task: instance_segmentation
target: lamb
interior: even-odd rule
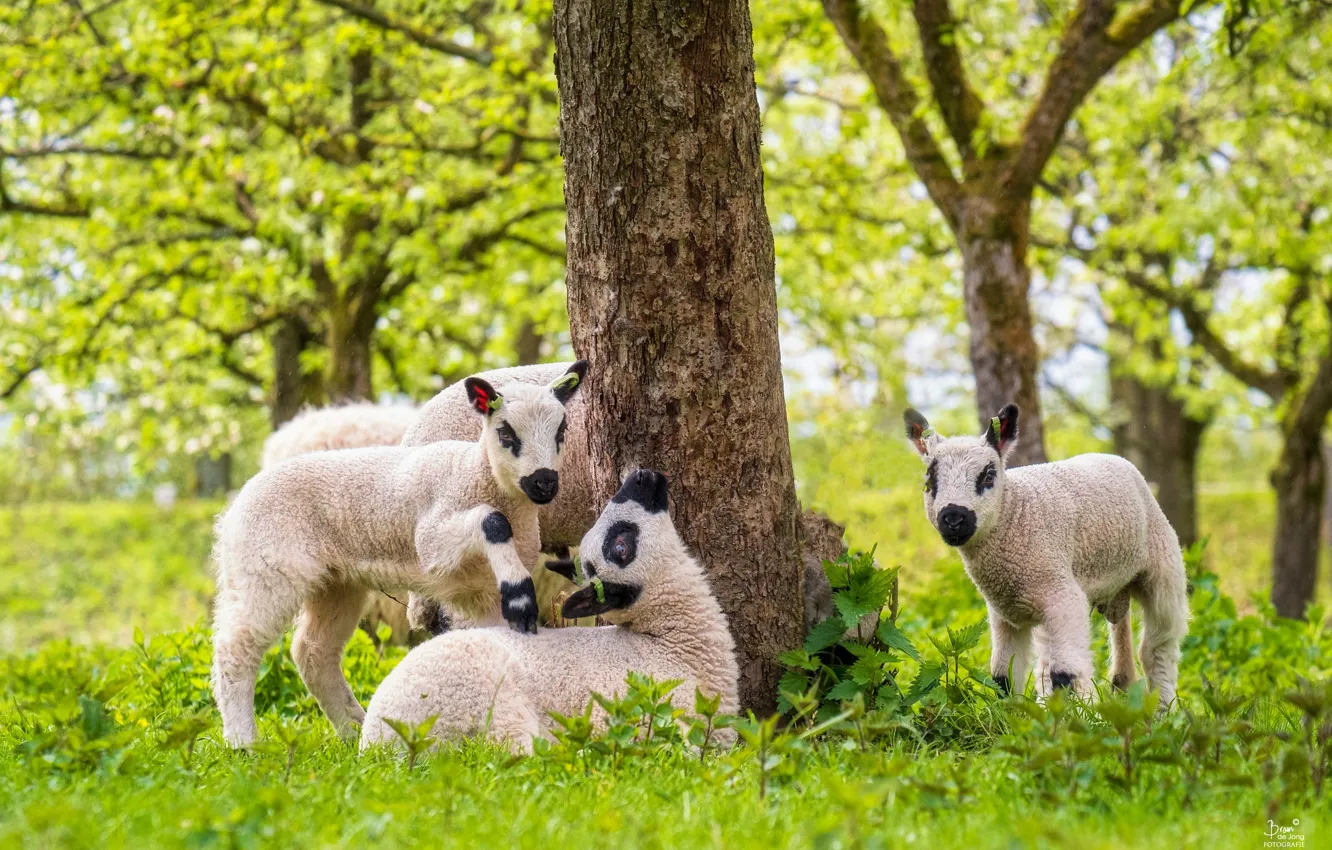
[[[536,631],[537,602],[529,570],[539,550],[536,504],[548,503],[557,495],[565,429],[565,406],[582,382],[587,364],[581,360],[546,387],[511,382],[498,391],[482,378],[466,380],[468,403],[484,423],[479,442],[446,441],[420,447],[375,447],[303,454],[260,473],[247,483],[218,523],[214,555],[218,570],[212,685],[223,718],[224,738],[234,746],[248,746],[255,741],[254,690],[262,655],[301,611],[292,653],[303,680],[339,733],[349,735],[365,716],[340,670],[341,654],[359,619],[367,588],[404,588],[438,598],[479,617],[497,608],[512,628],[528,634]]]
[[[580,394],[571,400],[566,411],[567,428],[573,436],[566,445],[559,496],[550,503],[539,508],[542,546],[547,551],[576,546],[596,520],[596,506],[592,489],[592,466],[583,432],[586,419],[586,401]],[[444,389],[423,405],[400,442],[404,446],[419,446],[442,440],[474,440],[478,433],[478,423],[466,413],[464,402],[465,389],[459,382]],[[569,363],[549,363],[498,369],[479,375],[497,386],[515,383],[547,385],[571,368]]]
[[[924,416],[910,407],[905,413],[906,435],[927,465],[924,502],[927,516],[947,544],[959,548],[967,573],[987,601],[992,640],[991,675],[1006,691],[1012,681],[1021,690],[1031,662],[1034,637],[1039,644],[1038,694],[1069,687],[1084,697],[1091,694],[1090,608],[1097,607],[1113,625],[1111,661],[1113,685],[1124,688],[1135,678],[1129,610],[1129,597],[1139,601],[1144,622],[1139,650],[1144,672],[1166,707],[1175,697],[1179,649],[1189,618],[1184,565],[1178,539],[1141,474],[1130,462],[1112,455],[1088,454],[1057,462],[1006,470],[1005,460],[1018,439],[1018,407],[1010,404],[994,417],[983,436],[945,438],[935,433]]]
[[[548,630],[526,639],[497,628],[450,632],[418,646],[390,673],[371,700],[361,738],[361,749],[395,740],[386,718],[416,725],[435,715],[434,734],[443,739],[483,733],[521,752],[531,752],[533,739],[551,733],[550,711],[572,716],[583,711],[594,692],[609,696],[624,693],[626,675],[633,670],[659,679],[683,679],[671,695],[675,705],[690,711],[695,687],[710,696],[721,696],[720,709],[728,714],[738,710],[738,664],[726,619],[711,592],[701,565],[688,553],[668,515],[668,482],[660,471],[633,471],[582,542],[583,566],[591,584],[574,593],[563,606],[567,619],[600,615],[616,625]]]
[[[365,403],[355,403],[302,412],[279,428],[265,441],[260,468],[267,469],[289,458],[311,452],[363,447],[397,445],[417,417],[416,408],[400,406],[388,407]],[[480,430],[473,427],[467,436],[460,436],[452,439],[476,439]]]
[[[388,407],[367,403],[356,403],[303,411],[273,432],[265,442],[260,466],[264,470],[292,457],[316,451],[326,451],[349,448],[398,445],[418,414],[415,407],[398,406]],[[390,626],[392,643],[408,644],[410,628],[404,603],[382,593],[372,593],[359,624],[374,641],[378,641],[377,630],[381,623]]]

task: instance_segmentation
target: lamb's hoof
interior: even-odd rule
[[[501,582],[501,611],[503,617],[515,631],[527,634],[537,634],[538,608],[534,585],[530,577],[518,583]]]
[[[451,620],[441,605],[437,602],[431,601],[426,606],[421,618],[426,632],[432,637],[437,637],[451,630]]]
[[[1051,685],[1053,690],[1057,690],[1063,688],[1072,690],[1076,676],[1072,673],[1052,671],[1050,674]]]
[[[1114,690],[1122,692],[1127,690],[1132,683],[1133,680],[1129,677],[1124,675],[1117,675],[1112,678],[1111,684]]]
[[[1001,694],[1005,696],[1010,695],[1011,691],[1008,676],[1000,674],[993,677],[994,680],[998,687]]]

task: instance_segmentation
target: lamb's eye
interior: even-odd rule
[[[562,420],[555,437],[557,448],[562,446],[565,440],[567,420]]]
[[[634,523],[626,521],[616,522],[609,530],[603,542],[602,554],[607,562],[621,568],[626,567],[635,560],[639,529]]]
[[[938,486],[937,477],[938,468],[937,461],[933,461],[928,467],[925,479],[924,488],[926,492],[933,496],[937,495]]]
[[[499,442],[502,447],[510,449],[516,457],[521,453],[522,443],[512,426],[505,422],[498,425],[496,429],[496,434]]]
[[[978,495],[995,486],[997,475],[997,471],[994,464],[988,464],[978,477],[976,484],[976,491]]]

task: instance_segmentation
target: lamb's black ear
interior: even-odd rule
[[[576,566],[574,561],[569,557],[546,560],[544,565],[547,570],[561,576],[570,581],[576,581]]]
[[[928,445],[927,440],[933,433],[928,421],[918,410],[908,407],[904,412],[904,419],[906,435],[908,439],[916,449],[921,456],[928,454]]]
[[[485,379],[473,376],[466,379],[464,383],[471,406],[479,413],[488,416],[503,405],[503,398]]]
[[[631,501],[637,502],[649,513],[665,512],[669,506],[667,477],[661,471],[650,469],[639,469],[630,473],[613,499],[614,503],[621,504]]]
[[[579,360],[572,364],[567,371],[550,385],[555,397],[563,404],[567,404],[568,400],[572,397],[584,380],[589,363],[585,360]]]
[[[1001,456],[1005,456],[1016,442],[1018,437],[1019,408],[1014,404],[1010,403],[1003,408],[996,417],[992,418],[986,431],[985,436],[990,445],[998,451]]]
[[[624,583],[594,580],[593,583],[575,592],[566,599],[562,607],[561,614],[564,619],[575,619],[598,616],[610,611],[624,609],[634,605],[642,590],[639,586]]]

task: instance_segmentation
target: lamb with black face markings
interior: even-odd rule
[[[212,680],[227,742],[246,747],[255,740],[254,691],[262,656],[300,612],[292,653],[304,681],[340,734],[353,735],[364,714],[340,670],[342,651],[357,625],[369,589],[402,589],[447,602],[451,608],[479,620],[499,611],[516,632],[536,633],[538,606],[530,574],[540,549],[537,508],[557,495],[565,406],[582,381],[587,365],[581,360],[549,385],[509,384],[497,390],[481,377],[466,380],[469,407],[484,424],[477,442],[438,442],[420,447],[384,447],[315,452],[277,463],[250,480],[218,523],[214,555],[218,571]]]
[[[1111,676],[1113,686],[1124,688],[1135,679],[1129,599],[1138,600],[1144,620],[1139,654],[1148,682],[1160,692],[1162,708],[1174,700],[1180,643],[1186,633],[1189,616],[1183,560],[1177,537],[1141,474],[1130,462],[1112,455],[1088,454],[1058,462],[1008,469],[1005,462],[1018,437],[1018,408],[1010,404],[995,416],[983,436],[943,438],[914,408],[905,412],[906,436],[926,464],[924,501],[927,516],[946,544],[958,548],[968,574],[986,599],[992,638],[991,676],[1006,690],[1011,682],[1022,691],[1035,653],[1037,692],[1043,695],[1058,687],[1070,687],[1084,697],[1093,693],[1089,611],[1095,606],[1112,623]]]
[[[361,748],[399,741],[384,719],[402,721],[415,726],[436,715],[433,734],[442,740],[484,734],[521,752],[531,752],[534,738],[552,733],[551,711],[571,716],[583,712],[594,692],[609,696],[623,694],[630,670],[662,679],[683,680],[670,696],[676,706],[690,712],[696,688],[709,696],[721,696],[720,711],[733,714],[738,708],[738,668],[728,624],[710,589],[702,566],[690,555],[669,518],[666,476],[650,469],[632,472],[582,542],[583,569],[590,584],[569,597],[562,612],[567,619],[599,616],[613,625],[548,629],[533,638],[523,638],[505,630],[492,628],[452,631],[418,646],[390,673],[372,698],[362,733]],[[594,723],[605,724],[600,708],[593,716]]]

